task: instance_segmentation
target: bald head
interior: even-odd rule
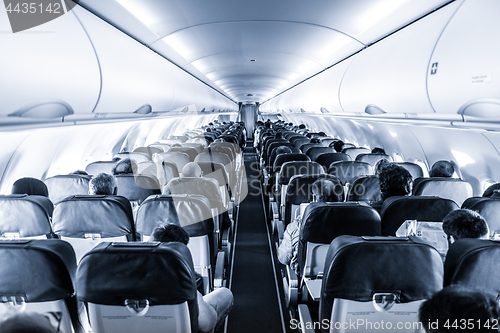
[[[191,162],[189,162],[183,167],[182,172],[182,177],[202,177],[202,171],[200,167],[197,163]]]

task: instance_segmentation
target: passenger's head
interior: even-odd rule
[[[196,177],[202,177],[202,171],[200,167],[197,163],[193,162],[189,162],[183,167],[182,172],[182,178],[187,177],[191,178]]]
[[[500,190],[500,183],[497,183],[490,186],[486,189],[482,195],[484,197],[490,197],[496,192],[494,191]]]
[[[379,175],[379,179],[382,196],[383,200],[393,196],[406,196],[411,193],[412,183],[412,177],[409,171],[402,167],[393,163],[389,163],[383,167]]]
[[[450,212],[443,220],[442,227],[447,236],[449,243],[452,244],[457,240],[463,238],[473,238],[488,239],[489,235],[489,228],[487,223],[483,217],[477,212],[467,209],[461,209]]]
[[[101,173],[92,177],[89,183],[89,195],[117,195],[117,185],[115,177],[112,175],[104,173]]]
[[[342,184],[338,179],[318,178],[312,185],[311,189],[313,197],[313,202],[342,202]]]
[[[310,141],[310,143],[315,143],[316,144],[322,142],[317,138],[312,138]]]
[[[281,154],[287,154],[292,153],[292,151],[290,147],[286,146],[281,146],[276,149],[276,156],[280,155]]]
[[[72,174],[77,175],[90,175],[85,171],[81,170],[78,170],[71,172],[70,175]]]
[[[282,139],[282,137],[283,137],[281,132],[277,131],[279,132],[276,132],[275,137],[277,139]]]
[[[120,161],[113,167],[112,172],[113,175],[124,174],[129,174],[133,173],[133,164],[134,162],[129,158],[127,158]]]
[[[371,153],[374,154],[385,154],[385,150],[384,149],[379,147],[376,147],[372,149]]]
[[[44,182],[40,180],[35,178],[26,177],[17,180],[12,187],[12,194],[19,194],[36,195],[48,197],[48,189]]]
[[[180,242],[187,245],[189,241],[189,235],[181,226],[174,224],[166,224],[166,225],[158,227],[154,229],[151,235],[151,240],[161,242]]]
[[[494,296],[484,291],[460,285],[451,285],[438,292],[431,298],[427,300],[420,306],[419,313],[419,319],[427,333],[449,333],[463,331],[460,327],[454,328],[452,323],[461,323],[463,319],[467,323],[473,323],[474,327],[470,332],[492,332],[491,325],[485,326],[486,321],[487,323],[498,322],[500,314],[499,306]]]
[[[299,127],[299,129],[305,129],[306,128],[305,124],[300,124]]]
[[[336,141],[331,142],[329,146],[334,148],[336,152],[341,152],[343,148],[344,144],[344,142],[340,140],[336,140]]]
[[[429,172],[430,177],[446,177],[448,178],[452,176],[454,172],[454,168],[452,163],[449,161],[444,160],[440,160],[436,162],[435,162],[431,168]]]
[[[375,168],[375,175],[379,175],[382,169],[385,166],[390,163],[391,163],[388,159],[384,158],[383,158],[376,163]]]
[[[32,312],[31,313],[27,312],[28,313],[19,313],[12,316],[0,323],[0,332],[5,333],[54,333],[58,332],[47,317],[41,314]]]

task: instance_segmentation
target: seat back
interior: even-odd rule
[[[419,196],[405,197],[395,196],[384,200],[381,210],[382,226],[381,233],[385,236],[393,236],[399,227],[407,220],[413,220],[433,222],[438,222],[443,220],[448,213],[459,208],[455,202],[451,200],[437,197],[427,196]]]
[[[361,154],[367,154],[371,153],[371,150],[367,148],[359,147],[351,147],[345,146],[348,144],[344,144],[344,146],[342,152],[349,155],[352,159],[352,160],[356,160],[356,157]]]
[[[500,295],[500,277],[498,274],[500,267],[500,243],[497,241],[478,239],[465,239],[457,239],[449,248],[444,267],[444,287],[448,286],[452,284],[459,284],[482,289],[489,290],[496,295]]]
[[[115,155],[115,157],[120,157],[118,158],[124,159],[128,158],[137,163],[144,162],[149,160],[149,156],[147,153],[139,152],[122,152]]]
[[[187,143],[182,143],[182,146],[185,147],[189,147],[194,148],[197,152],[198,154],[202,152],[203,152],[204,148],[205,148],[202,144],[194,143],[189,143],[185,142]]]
[[[339,161],[331,164],[328,169],[328,173],[333,175],[337,177],[341,180],[344,185],[348,183],[352,184],[357,178],[370,175],[373,175],[373,169],[371,165],[367,163],[363,162],[355,161]]]
[[[269,145],[266,152],[262,154],[262,157],[266,164],[267,165],[269,165],[272,153],[276,149],[283,146],[289,147],[291,149],[296,148],[289,141],[288,143],[285,139],[285,142],[274,142]],[[274,155],[275,157],[276,155],[276,151]]]
[[[214,152],[210,150],[211,151],[207,151],[200,154],[195,158],[195,162],[210,162],[223,164],[228,172],[229,173],[233,172],[233,165],[231,160],[229,156],[226,154],[218,152]]]
[[[418,329],[413,323],[419,323],[418,314],[420,304],[442,288],[443,274],[443,265],[440,256],[433,247],[416,238],[366,237],[340,236],[330,243],[324,266],[324,272],[319,309],[319,320],[327,320],[331,323],[356,322],[371,323],[372,326],[362,326],[362,330],[367,332],[380,330],[380,323],[385,322],[385,329],[391,323],[391,330],[412,333]],[[403,322],[401,314],[404,314],[404,323],[411,323],[410,327],[397,327],[398,322]],[[322,332],[334,332],[336,327],[322,327]],[[358,331],[361,327],[357,329],[346,329],[345,332]]]
[[[327,147],[313,147],[308,150],[307,149],[306,155],[310,157],[312,161],[316,161],[317,158],[321,155],[327,153],[335,153],[335,151],[333,148]]]
[[[313,148],[316,147],[325,148],[319,143],[306,143],[300,146],[300,150],[304,153],[307,154],[308,151]]]
[[[362,154],[358,154],[355,159],[357,161],[364,162],[370,164],[373,168],[380,160],[384,159],[389,160],[387,161],[392,162],[393,160],[391,156],[384,154],[363,153]]]
[[[172,152],[171,153],[175,152],[179,152],[187,154],[191,163],[192,163],[198,154],[197,150],[195,148],[189,147],[171,147],[168,152]]]
[[[300,148],[303,144],[310,143],[310,139],[304,136],[302,136],[300,137],[291,139],[290,141],[295,147]]]
[[[163,161],[168,162],[175,164],[179,173],[181,173],[183,168],[186,164],[190,162],[190,159],[188,155],[184,153],[178,152],[166,152],[168,153],[164,153],[160,154],[163,159]]]
[[[282,155],[284,154],[277,155],[277,152],[279,147],[275,147],[271,152],[270,156],[269,157],[267,167],[268,165],[270,169],[272,169],[276,160],[278,156]],[[292,146],[288,146],[291,150],[292,152],[290,153],[295,154],[302,154],[302,153],[299,148]]]
[[[76,276],[78,298],[86,304],[93,333],[143,332],[189,332],[196,333],[198,328],[198,309],[196,285],[193,264],[189,250],[184,244],[177,242],[165,243],[102,243],[86,254],[79,264]]]
[[[58,202],[69,196],[76,195],[83,195],[88,194],[89,190],[89,182],[92,176],[73,174],[68,175],[59,175],[48,178],[44,180],[44,181],[47,186],[49,194],[49,199],[54,203]]]
[[[206,197],[210,203],[210,207],[217,210],[220,215],[224,210],[224,203],[217,182],[211,179],[199,178],[173,178],[167,185],[169,190],[172,195],[181,194],[187,194],[200,195]]]
[[[471,197],[464,201],[461,208],[467,208],[478,212],[487,222],[490,232],[490,236],[495,239],[499,239],[497,238],[500,237],[495,235],[500,235],[500,199],[495,198],[481,197]]]
[[[412,176],[412,179],[416,179],[424,176],[423,170],[422,169],[418,164],[410,162],[392,162],[402,167],[409,171]]]
[[[149,146],[150,147],[139,147],[134,149],[133,152],[136,153],[141,153],[146,154],[149,159],[151,159],[153,154],[158,153],[162,153],[164,152],[162,148]]]
[[[126,198],[131,202],[139,204],[149,196],[161,193],[160,186],[156,178],[152,178],[151,176],[128,174],[120,174],[115,176],[117,183],[118,192],[117,194]]]
[[[350,156],[346,154],[342,153],[333,152],[331,153],[324,153],[317,156],[315,161],[321,165],[322,165],[325,170],[326,171],[327,171],[330,165],[335,162],[344,161],[350,161],[352,160]]]
[[[97,161],[92,163],[91,163],[86,166],[85,171],[90,175],[96,175],[100,173],[103,173],[112,174],[112,170],[116,163],[117,162],[107,161]]]
[[[135,227],[130,204],[126,198],[120,196],[106,195],[84,195],[69,197],[59,202],[55,208],[52,223],[54,232],[63,239],[67,240],[74,248],[78,260],[98,243],[105,241],[120,241],[135,240]]]
[[[381,223],[379,214],[371,207],[363,203],[343,202],[341,203],[312,203],[307,206],[303,215],[299,233],[298,250],[298,263],[300,271],[304,275],[313,278],[320,273],[317,268],[307,263],[313,261],[320,264],[319,270],[323,271],[321,266],[325,261],[305,257],[308,243],[329,245],[336,237],[343,235],[364,236],[379,236]]]
[[[147,147],[152,147],[161,149],[163,153],[164,152],[168,152],[172,145],[170,144],[154,143],[152,144],[151,144]]]
[[[9,314],[21,312],[35,312],[43,314],[55,313],[58,315],[60,333],[82,332],[78,316],[78,309],[74,286],[76,269],[75,254],[70,244],[60,240],[17,240],[13,241],[0,241],[0,279],[1,283],[0,292],[0,317]]]
[[[307,161],[290,161],[284,163],[281,167],[279,174],[278,180],[278,184],[283,185],[287,185],[291,178],[295,175],[301,174],[306,175],[320,174],[324,174],[323,168],[319,164],[315,162]]]
[[[447,178],[435,177],[433,178],[421,179],[415,186],[413,189],[413,195],[418,196],[438,196],[438,197],[450,199],[456,202],[459,207],[465,200],[473,195],[472,185],[460,179],[452,178]]]
[[[201,169],[203,173],[204,178],[212,179],[216,180],[221,188],[221,192],[226,199],[226,201],[230,200],[230,196],[231,188],[234,188],[234,184],[231,183],[227,173],[226,169],[223,164],[219,163],[205,162],[197,162]]]
[[[24,194],[22,195],[4,195],[0,196],[0,236],[6,238],[44,238],[51,237],[52,231],[50,220],[50,215],[52,212],[52,203],[48,198],[41,196],[29,196]]]
[[[310,161],[310,159],[307,155],[300,153],[292,153],[290,154],[281,154],[277,156],[274,162],[273,167],[273,173],[276,173],[280,171],[282,165],[287,162],[296,161]]]
[[[368,203],[380,202],[382,200],[379,180],[377,176],[365,176],[356,179],[349,188],[349,192],[347,197],[347,201],[364,201]]]

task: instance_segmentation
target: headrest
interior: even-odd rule
[[[103,242],[90,251],[81,259],[77,272],[78,297],[81,301],[97,304],[123,306],[126,299],[149,299],[149,306],[172,304],[179,304],[185,301],[195,301],[197,296],[194,270],[190,252],[186,245],[178,242],[164,243],[111,243]]]
[[[88,164],[85,169],[85,170],[88,174],[92,175],[96,175],[100,173],[103,173],[112,174],[112,170],[116,163],[117,162],[107,161],[98,161]]]
[[[497,295],[500,294],[500,277],[498,273],[500,270],[500,242],[480,239],[457,239],[449,248],[445,262],[444,287],[448,286],[452,284],[460,284],[487,289],[494,291]]]
[[[164,153],[160,154],[164,161],[167,162],[173,163],[177,166],[177,170],[182,173],[182,169],[187,163],[191,162],[189,157],[186,153],[176,152],[166,152],[168,153]]]
[[[200,144],[196,143],[182,143],[182,146],[185,147],[191,147],[197,150],[198,153],[200,153],[204,150],[204,146]]]
[[[22,237],[31,237],[51,234],[52,230],[49,220],[50,214],[52,214],[53,206],[52,202],[46,197],[40,196],[30,196],[24,194],[20,195],[4,195],[0,196],[0,234],[5,237],[4,233],[15,233]]]
[[[239,146],[237,144],[229,142],[215,142],[210,144],[210,147],[225,147],[229,148],[233,151],[233,155],[235,156],[241,152],[241,150]]]
[[[197,155],[197,156],[194,161],[197,163],[198,162],[211,162],[220,163],[229,168],[231,161],[230,157],[228,155],[224,153],[210,151],[212,152],[208,153],[210,152],[205,152]],[[230,171],[232,170],[227,170]]]
[[[308,150],[313,148],[314,147],[324,147],[319,143],[307,143],[300,146],[300,150],[304,153],[307,154]]]
[[[116,154],[115,157],[121,157],[119,158],[124,159],[128,158],[136,162],[137,163],[144,162],[149,160],[149,156],[147,153],[139,152],[123,152]]]
[[[84,195],[88,194],[89,190],[89,182],[92,176],[83,175],[72,174],[68,175],[59,175],[45,179],[44,181],[48,188],[49,192],[49,197],[52,202],[56,203],[60,201],[69,196],[76,195]]]
[[[171,147],[168,152],[179,152],[187,154],[191,162],[194,161],[195,158],[198,154],[197,150],[191,147]]]
[[[118,195],[125,197],[131,201],[141,201],[145,200],[148,196],[161,193],[160,189],[160,185],[156,179],[149,176],[142,175],[126,174],[115,175],[117,181]]]
[[[407,197],[395,196],[387,199],[383,202],[381,210],[382,224],[382,235],[394,235],[398,228],[407,220],[413,220],[433,222],[441,222],[448,213],[459,208],[455,202],[451,200],[432,196],[413,196]]]
[[[219,190],[219,186],[215,180],[208,178],[174,178],[166,185],[172,195],[181,194],[188,194],[201,195],[206,197],[209,201],[212,208],[218,208],[220,214],[222,211],[224,206],[220,194]]]
[[[281,167],[285,162],[296,161],[310,161],[310,158],[306,155],[302,153],[292,153],[288,154],[283,154],[276,156],[273,167],[273,173],[279,172],[279,171]]]
[[[350,156],[346,154],[342,153],[338,153],[332,152],[334,153],[324,153],[317,156],[315,161],[323,166],[327,169],[332,163],[340,161],[350,161],[352,160]]]
[[[409,162],[392,162],[408,170],[412,176],[412,177],[414,180],[420,177],[423,177],[424,174],[422,169],[418,164]]]
[[[295,147],[300,148],[303,144],[310,143],[310,139],[306,137],[304,137],[300,138],[294,139],[290,141]]]
[[[323,174],[324,172],[323,168],[319,164],[315,162],[305,161],[292,161],[288,162],[285,162],[282,166],[279,174],[278,183],[282,185],[287,185],[292,176],[300,174],[306,174],[304,175],[313,174]]]
[[[320,312],[320,320],[331,316],[332,305],[335,298],[345,299],[364,302],[371,301],[374,293],[396,293],[399,297],[399,302],[406,303],[430,298],[436,292],[442,289],[443,273],[443,267],[441,257],[433,247],[415,237],[406,238],[384,237],[366,237],[340,236],[331,243],[326,257],[323,280],[321,291]]]
[[[470,197],[463,203],[462,208],[467,208],[478,212],[486,221],[489,227],[490,235],[500,234],[500,199],[485,197]]]
[[[432,195],[450,199],[456,202],[460,207],[465,200],[473,195],[472,185],[460,179],[452,178],[447,178],[435,177],[433,178],[420,178],[419,183],[415,182],[415,185],[413,189],[413,195]]]
[[[200,195],[158,195],[150,197],[142,203],[137,212],[136,220],[137,222],[137,232],[142,235],[150,235],[155,227],[159,226],[165,223],[173,223],[181,226],[193,237],[210,234],[214,229],[214,224],[208,199]]]
[[[135,235],[135,229],[133,221],[132,212],[129,201],[125,198],[120,196],[106,195],[71,196],[59,202],[55,208],[52,221],[54,232],[59,235],[69,237],[85,238],[85,234],[92,233],[100,234],[102,238],[111,237],[116,237],[126,235]]]
[[[311,160],[316,161],[317,157],[321,155],[322,154],[329,153],[333,153],[336,151],[332,148],[328,147],[313,147],[309,149],[308,149],[306,153],[311,159]]]
[[[203,162],[199,161],[200,162],[196,162],[200,167],[203,173],[203,177],[206,178],[211,178],[216,179],[220,187],[221,186],[225,186],[229,184],[226,169],[224,165],[220,163],[207,162]]]
[[[377,176],[365,176],[357,179],[353,182],[351,188],[350,186],[347,201],[363,201],[371,203],[383,201],[382,200],[379,180]]]
[[[298,205],[302,203],[311,202],[313,198],[312,195],[312,185],[317,179],[322,178],[326,178],[335,179],[335,177],[327,174],[305,175],[293,175],[288,184],[285,202],[288,204]],[[343,188],[344,187],[337,183],[335,188],[334,193],[339,194],[343,201],[344,196]]]
[[[390,163],[393,160],[391,156],[384,154],[363,153],[362,154],[358,154],[355,159],[357,161],[364,162],[370,164],[373,168],[380,160],[384,159],[388,160]]]
[[[331,164],[328,169],[328,173],[333,175],[339,178],[343,183],[343,184],[350,183],[352,184],[354,180],[360,177],[369,175],[373,175],[373,169],[371,165],[367,163],[363,162],[355,161],[339,161]]]
[[[27,302],[43,302],[69,298],[74,295],[74,281],[76,266],[75,252],[70,244],[61,240],[46,239],[48,240],[24,240],[0,241],[0,287],[0,299],[23,296]]]
[[[346,154],[350,155],[353,160],[356,160],[356,157],[360,154],[367,154],[371,153],[371,150],[367,148],[359,147],[349,147],[347,143],[345,143],[343,147],[343,148],[342,152]]]
[[[150,158],[151,158],[153,154],[158,153],[163,153],[163,149],[158,147],[153,147],[149,146],[151,147],[139,147],[134,149],[133,152],[136,153],[143,153],[147,155],[149,159]]]

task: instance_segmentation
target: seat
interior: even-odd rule
[[[54,211],[54,215],[52,221],[53,231],[62,239],[66,240],[73,246],[78,260],[98,243],[106,241],[136,241],[136,235],[134,221],[130,204],[126,198],[120,196],[106,195],[84,195],[69,197],[59,202]]]
[[[500,294],[500,281],[498,273],[500,268],[500,243],[496,241],[480,239],[471,239],[463,238],[455,241],[449,248],[444,266],[444,287],[454,284],[459,284],[491,291],[498,297]]]
[[[171,153],[178,152],[187,154],[189,158],[190,162],[193,162],[197,155],[198,155],[198,151],[194,148],[190,147],[171,147],[168,152]]]
[[[317,158],[321,155],[327,153],[335,153],[335,150],[332,148],[322,146],[324,147],[313,147],[308,150],[307,149],[306,155],[308,155],[311,159],[312,161],[316,161]]]
[[[168,144],[156,143],[152,143],[154,144],[151,144],[147,147],[152,147],[161,149],[163,153],[164,152],[168,152],[172,145]]]
[[[274,149],[278,149],[277,148],[282,146],[286,146],[292,149],[295,146],[289,142],[272,142],[268,147],[266,151],[262,154],[262,158],[266,166],[269,165],[271,155]]]
[[[234,191],[236,186],[237,180],[238,175],[235,169],[235,164],[233,164],[229,156],[226,154],[218,152],[213,152],[209,147],[208,152],[200,153],[195,159],[195,163],[202,162],[208,162],[219,163],[225,166],[227,173],[228,173],[231,190]]]
[[[387,161],[392,162],[393,160],[391,156],[384,154],[363,153],[362,154],[358,154],[355,159],[356,161],[365,162],[369,164],[373,167],[381,160],[384,159],[389,160]]]
[[[44,181],[47,186],[49,194],[49,199],[54,203],[58,202],[69,196],[76,195],[84,195],[89,193],[89,183],[91,176],[75,174],[70,174],[68,175],[59,175],[48,178],[44,180]]]
[[[193,264],[189,250],[184,244],[177,242],[169,243],[102,243],[89,252],[81,261],[78,267],[76,277],[78,299],[85,303],[93,333],[138,332],[189,332],[196,333],[198,328],[198,313],[197,294]]]
[[[346,147],[346,145],[345,143],[342,152],[351,156],[352,160],[356,160],[356,157],[361,154],[367,154],[371,153],[371,150],[367,148],[361,147]]]
[[[161,194],[160,186],[156,177],[148,176],[144,175],[124,174],[120,174],[115,176],[117,183],[117,189],[118,187],[117,195],[127,198],[130,202],[139,205],[143,201],[149,196],[152,195]]]
[[[133,152],[134,153],[142,153],[147,155],[148,159],[151,159],[153,154],[158,153],[162,153],[164,152],[162,148],[158,147],[154,147],[148,146],[150,147],[139,147],[134,149]]]
[[[207,178],[216,180],[219,185],[222,196],[226,206],[228,205],[231,200],[231,189],[228,175],[225,167],[221,163],[203,162],[197,162],[201,169],[203,174],[203,178]]]
[[[315,161],[321,165],[322,165],[326,172],[331,164],[335,162],[344,161],[350,161],[352,160],[350,156],[343,153],[334,152],[330,153],[324,153],[317,156]]]
[[[380,186],[379,180],[377,176],[365,176],[356,179],[352,184],[349,190],[347,197],[347,201],[363,201],[369,203],[369,204],[382,201]]]
[[[271,152],[270,156],[269,157],[267,166],[269,167],[269,171],[271,171],[273,167],[277,157],[277,151],[279,147],[275,147]],[[291,150],[292,152],[290,153],[295,154],[302,154],[302,153],[299,148],[292,146],[288,146]]]
[[[163,161],[168,162],[175,164],[179,173],[181,173],[183,168],[186,164],[190,162],[190,159],[188,155],[184,153],[178,152],[166,152],[168,153],[163,153],[159,155],[163,158]]]
[[[456,202],[459,207],[465,200],[473,195],[472,185],[460,179],[452,178],[432,177],[434,178],[422,178],[415,180],[413,191],[413,195],[418,196],[435,196],[450,199]]]
[[[276,174],[276,173],[280,172],[281,167],[284,163],[294,161],[311,161],[309,157],[306,155],[302,153],[292,153],[288,154],[281,154],[277,156],[274,162],[273,167],[273,173]]]
[[[370,164],[364,162],[354,161],[341,161],[337,162],[333,162],[328,169],[328,173],[333,175],[337,177],[341,180],[344,185],[348,183],[351,184],[358,178],[370,175],[373,175],[373,169]]]
[[[407,220],[412,220],[432,222],[441,222],[448,213],[459,208],[455,202],[449,199],[430,196],[415,196],[405,197],[395,196],[384,200],[381,210],[382,226],[381,233],[385,236],[393,236],[399,227]]]
[[[17,238],[42,238],[40,239],[52,238],[52,230],[50,220],[53,208],[52,202],[46,197],[40,196],[30,196],[23,194],[21,195],[4,195],[0,196],[0,236],[4,238],[16,239]]]
[[[194,143],[189,143],[185,142],[187,143],[182,143],[182,147],[189,147],[193,148],[199,153],[203,152],[204,148],[205,148],[202,144]]]
[[[316,147],[325,148],[319,143],[305,143],[307,144],[302,144],[300,147],[300,149],[303,153],[307,154],[308,150],[313,148]]]
[[[86,172],[91,175],[96,175],[101,173],[112,174],[112,170],[116,163],[117,162],[107,161],[97,161],[87,165],[85,169]]]
[[[75,254],[70,244],[60,240],[17,240],[9,241],[1,240],[0,245],[0,279],[1,283],[0,292],[0,317],[9,314],[21,312],[34,312],[44,314],[55,314],[57,318],[60,332],[69,333],[81,333],[85,332],[79,320],[79,311],[74,287],[76,268]]]
[[[128,158],[132,160],[137,163],[144,162],[149,160],[149,156],[147,153],[139,152],[123,152],[116,154],[115,157],[119,157],[120,159],[124,159]]]
[[[302,138],[293,139],[290,141],[295,147],[299,148],[303,145],[309,143],[310,143],[310,139],[306,137],[302,137]]]
[[[352,332],[361,330],[365,332],[380,331],[385,332],[392,331],[412,333],[416,331],[415,323],[419,323],[418,312],[420,304],[442,288],[443,268],[441,258],[434,248],[422,241],[414,238],[365,237],[339,236],[329,246],[324,265],[323,281],[320,288],[319,321],[326,321],[332,325],[323,325],[320,332]],[[299,315],[306,318],[309,313],[306,305],[299,305]],[[364,323],[352,329],[346,328],[343,323]],[[397,327],[399,322],[412,323],[409,327]],[[385,323],[384,329],[380,329],[382,323]]]
[[[214,286],[212,264],[217,267],[218,243],[218,237],[211,214],[210,204],[205,197],[197,195],[159,195],[157,196],[152,196],[142,203],[137,212],[136,223],[137,231],[141,236],[141,241],[148,241],[155,227],[168,223],[176,224],[181,226],[188,232],[190,239],[188,246],[192,254],[195,271],[202,275],[204,283],[205,294],[212,290]],[[222,272],[218,272],[217,277],[222,276]]]
[[[491,238],[497,239],[500,234],[500,199],[493,198],[487,197],[471,197],[464,201],[461,208],[467,208],[476,211],[486,220],[489,227]]]
[[[412,176],[412,177],[414,180],[420,177],[423,177],[424,175],[422,168],[417,164],[416,163],[408,162],[392,162],[408,170]]]

